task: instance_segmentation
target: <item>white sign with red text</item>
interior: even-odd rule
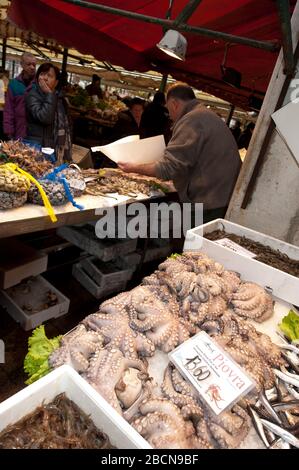
[[[201,398],[213,411],[217,415],[228,408],[232,407],[235,402],[250,391],[255,385],[253,380],[247,374],[206,332],[202,331],[185,342],[178,347],[169,354],[169,359],[179,370],[187,380],[189,380],[198,392]]]

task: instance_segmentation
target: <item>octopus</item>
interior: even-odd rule
[[[87,327],[100,333],[104,338],[107,349],[118,349],[123,352],[124,356],[128,358],[136,359],[140,356],[152,356],[155,351],[155,347],[152,341],[142,333],[134,330],[130,327],[128,314],[120,312],[119,307],[113,307],[117,310],[114,314],[98,313],[92,314],[84,319],[84,323]]]
[[[234,405],[230,411],[224,411],[219,415],[212,414],[208,412],[205,415],[206,424],[211,437],[215,440],[220,448],[238,448],[248,434],[251,424],[251,419],[245,410],[238,405]]]
[[[208,302],[200,304],[201,305],[195,304],[191,304],[189,314],[189,319],[197,325],[201,325],[207,318],[212,319],[219,317],[224,313],[227,308],[227,303],[222,296],[218,295],[219,296],[211,297]]]
[[[71,366],[80,373],[86,371],[89,365],[89,360],[94,353],[103,346],[103,336],[98,332],[88,331],[83,324],[79,324],[75,329],[62,338],[61,343],[59,348],[53,351],[49,358],[49,364],[51,368],[56,368],[64,364],[67,364]]]
[[[271,368],[262,357],[249,347],[247,343],[239,336],[221,335],[216,335],[214,338],[223,348],[239,365],[245,369],[255,382],[257,390],[261,391],[264,389],[271,389],[274,385],[275,377]]]
[[[172,365],[168,365],[168,366],[165,370],[163,383],[161,389],[164,396],[173,403],[180,408],[182,414],[185,419],[192,417],[197,421],[203,417],[203,410],[201,406],[197,401],[197,393],[193,386],[184,380],[177,370]]]
[[[193,267],[182,262],[182,256],[178,256],[175,258],[169,257],[163,262],[158,266],[158,270],[163,272],[164,271],[168,274],[172,275],[176,273],[179,273],[183,271],[191,272]]]
[[[243,341],[247,342],[247,346],[254,352],[263,358],[271,367],[275,367],[280,368],[280,366],[286,364],[282,356],[280,348],[275,344],[271,340],[269,336],[256,330],[253,325],[240,318],[236,318],[233,320],[237,323],[238,333]]]
[[[217,416],[209,410],[207,406],[201,401],[195,389],[182,376],[173,366],[169,365],[165,372],[162,388],[163,394],[172,402],[180,408],[181,413],[185,420],[188,419],[192,422],[195,432],[196,439],[203,443],[205,448],[217,447],[226,448],[234,448],[238,447],[248,434],[250,426],[250,418],[244,410],[240,406],[236,405],[229,411],[225,411]]]
[[[209,448],[209,445],[195,435],[194,427],[190,421],[185,421],[178,407],[166,399],[160,398],[151,398],[150,400],[142,402],[139,408],[140,415],[132,420],[131,424],[154,448],[171,449],[182,449],[205,448]]]
[[[212,272],[216,274],[220,274],[224,271],[224,267],[219,263],[215,261],[210,258],[205,254],[201,252],[184,252],[181,258],[179,258],[181,262],[191,267],[192,271],[198,274]]]
[[[242,282],[236,292],[232,294],[231,303],[236,314],[242,317],[249,318],[254,320],[258,322],[262,322],[266,320],[272,316],[273,312],[273,302],[271,297],[262,287],[250,282]]]
[[[146,367],[141,360],[124,357],[121,351],[116,349],[109,350],[103,349],[97,351],[91,359],[87,370],[84,374],[84,377],[120,415],[123,413],[123,409],[130,408],[137,400],[144,399],[143,390],[149,391],[144,385],[146,380],[148,380],[148,376]]]
[[[132,291],[131,296],[131,304],[128,309],[130,320],[130,327],[137,331],[144,333],[149,340],[157,347],[167,353],[189,338],[189,332],[185,325],[180,320],[177,316],[173,315],[172,311],[145,286],[140,286]]]

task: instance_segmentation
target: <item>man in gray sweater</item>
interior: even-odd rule
[[[169,142],[162,159],[158,162],[138,165],[126,163],[119,164],[120,168],[128,172],[134,172],[150,176],[155,176],[161,179],[173,181],[181,202],[203,202],[204,214],[204,221],[210,220],[217,217],[224,217],[228,204],[240,170],[241,164],[237,146],[231,132],[224,122],[213,112],[207,109],[196,99],[192,88],[184,84],[178,83],[169,88],[167,95],[167,106],[170,116],[174,123],[172,138]]]

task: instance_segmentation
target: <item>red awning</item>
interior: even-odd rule
[[[277,53],[269,52],[247,46],[235,45],[229,48],[226,65],[236,69],[242,73],[242,89],[234,89],[222,82],[220,68],[224,56],[225,44],[222,40],[216,40],[194,34],[183,33],[188,41],[186,61],[182,62],[169,57],[155,47],[163,35],[161,26],[92,10],[72,5],[59,0],[36,0],[32,1],[12,0],[9,15],[10,20],[23,29],[33,31],[44,37],[54,39],[66,47],[76,48],[80,52],[128,69],[141,71],[154,70],[169,73],[177,79],[185,81],[199,89],[206,91],[243,107],[247,107],[248,97],[252,92],[265,92],[277,58]],[[281,33],[276,3],[272,0],[225,0],[227,1],[202,0],[196,11],[187,22],[191,25],[251,38],[259,40],[281,40]],[[170,0],[109,0],[88,0],[93,2],[165,19]],[[175,18],[188,2],[187,0],[174,0],[171,19]],[[291,0],[292,7],[296,0]]]

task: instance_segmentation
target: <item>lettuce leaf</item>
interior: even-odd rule
[[[31,337],[28,340],[28,352],[24,360],[24,370],[29,376],[25,383],[28,385],[32,383],[48,373],[50,370],[48,359],[51,353],[60,346],[60,342],[62,335],[56,337],[52,339],[48,339],[45,333],[44,325],[41,325],[34,330]]]
[[[288,338],[292,341],[298,339],[299,339],[299,315],[295,312],[292,310],[290,310],[287,316],[284,317],[279,325],[280,328],[286,336]]]
[[[173,253],[168,257],[171,259],[176,259],[180,257],[181,256],[183,255],[178,253],[177,253]]]

